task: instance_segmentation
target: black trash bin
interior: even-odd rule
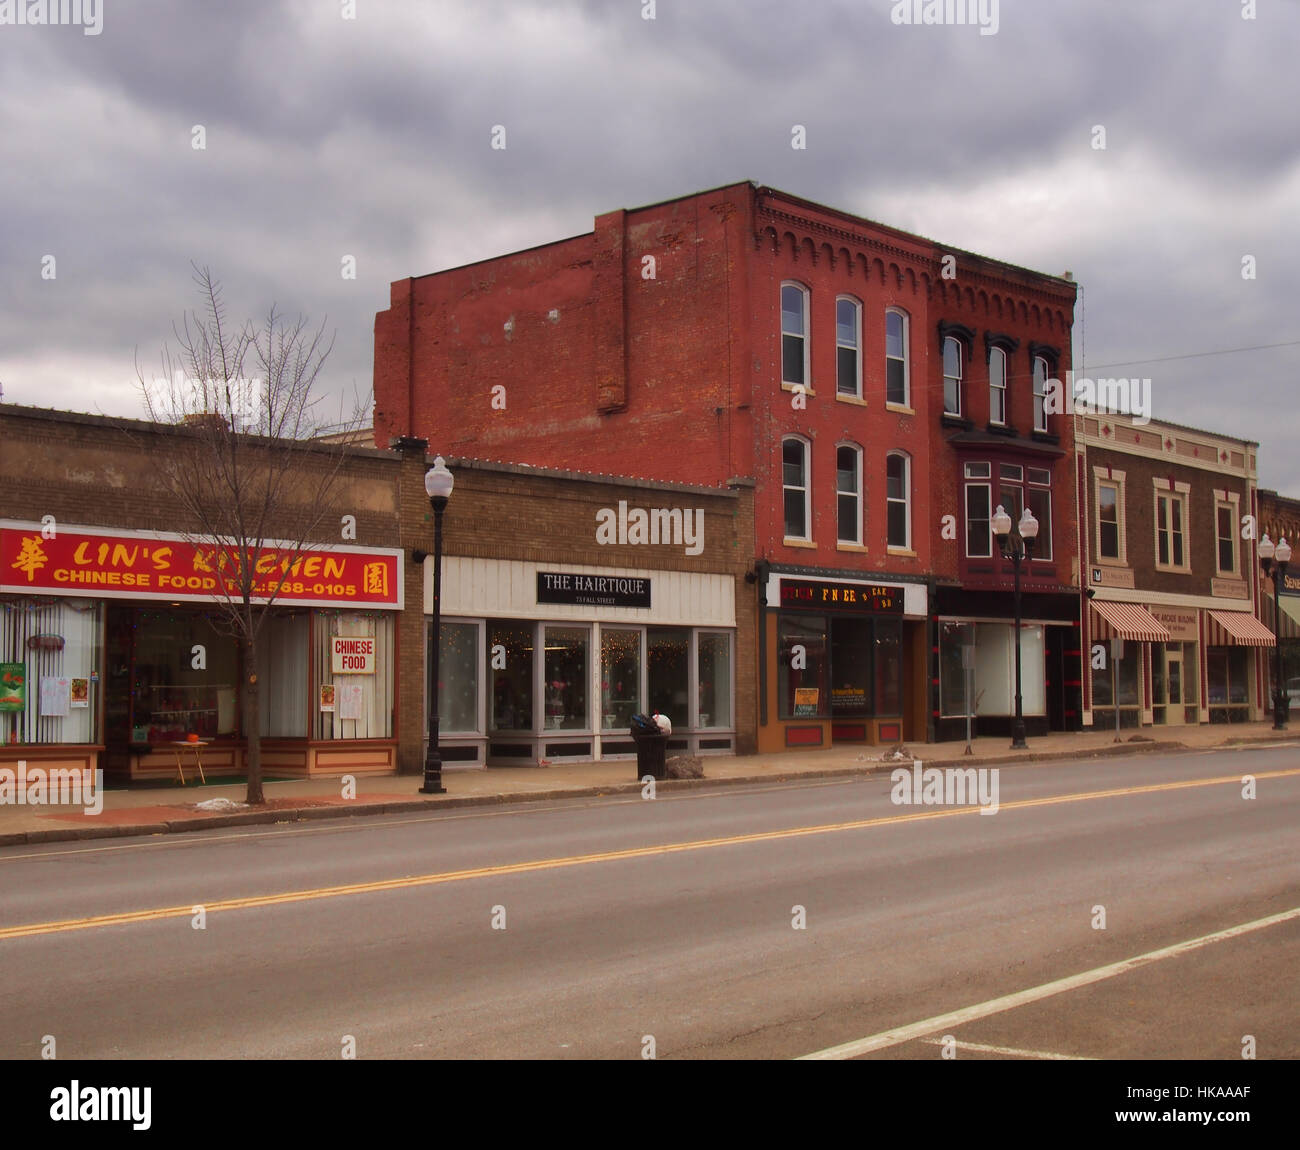
[[[665,765],[666,747],[670,736],[661,732],[652,717],[645,715],[634,715],[631,721],[630,733],[636,745],[637,755],[637,780],[642,779],[648,775],[657,780],[663,780],[665,776]]]

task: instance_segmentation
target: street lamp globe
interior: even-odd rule
[[[992,518],[993,531],[998,537],[1004,539],[1009,534],[1011,527],[1011,518],[1003,506],[999,503]]]
[[[1284,535],[1276,546],[1275,553],[1276,560],[1282,564],[1289,564],[1292,554],[1291,548]]]
[[[1028,507],[1026,507],[1019,522],[1018,529],[1020,536],[1026,540],[1032,540],[1036,538],[1039,527],[1039,523]]]
[[[1275,546],[1266,532],[1262,538],[1258,546],[1258,553],[1260,558],[1264,560],[1270,560],[1274,558],[1275,550]]]
[[[452,492],[454,481],[452,474],[447,468],[443,457],[439,455],[435,459],[433,467],[426,472],[424,482],[427,495],[432,499],[437,498],[445,499],[449,498]]]

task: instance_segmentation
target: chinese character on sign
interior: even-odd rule
[[[43,539],[39,536],[23,537],[21,552],[11,567],[24,571],[27,575],[29,582],[34,581],[34,573],[47,564],[48,560],[43,551]]]
[[[387,597],[388,593],[387,564],[381,563],[370,563],[363,567],[364,588],[365,593]]]

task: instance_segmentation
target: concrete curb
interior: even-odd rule
[[[363,802],[344,805],[292,807],[193,817],[162,822],[41,829],[0,835],[0,847],[70,841],[180,833],[192,831],[392,814],[639,793],[643,785],[640,781],[529,792],[500,792],[496,794]],[[1015,753],[927,760],[934,766],[978,767],[1122,757],[1156,752],[1174,753],[1207,750],[1229,750],[1277,740],[1279,733],[1234,739],[1207,747],[1191,746],[1175,741],[1127,742],[1085,750]],[[908,767],[912,760],[872,760],[845,767],[789,771],[776,774],[657,781],[656,788],[670,791],[848,777],[891,772],[898,767]]]

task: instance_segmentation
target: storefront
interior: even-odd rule
[[[699,754],[736,752],[735,677],[735,576],[656,569],[635,569],[445,556],[439,672],[440,753],[445,764],[519,765],[562,759],[630,758],[636,751],[628,730],[633,714],[659,712],[673,723],[669,752]],[[426,563],[426,602],[432,602],[432,562]]]
[[[760,749],[829,746],[837,743],[884,744],[925,737],[923,716],[918,714],[917,699],[923,697],[924,637],[927,591],[925,584],[860,580],[774,571],[767,575],[764,618],[767,659],[759,672],[768,707],[760,728]]]
[[[246,743],[242,685],[254,669],[259,684],[263,768],[267,778],[349,773],[386,773],[396,769],[396,617],[403,607],[402,552],[341,546],[297,550],[271,541],[261,552],[257,568],[263,593],[280,584],[258,640],[259,666],[250,668],[217,603],[232,554],[194,546],[175,534],[3,521],[0,525],[0,673],[7,688],[0,702],[0,760],[105,770],[107,778],[134,779],[175,775],[178,748],[196,756],[208,776],[242,775]]]

